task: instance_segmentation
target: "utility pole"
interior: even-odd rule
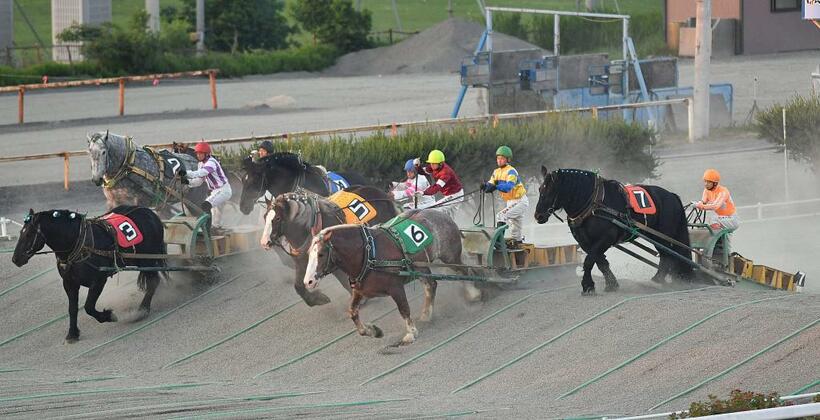
[[[392,6],[395,18],[397,23],[398,29],[399,32],[403,31],[401,20],[399,14],[399,12],[397,7],[396,0],[392,0]]]
[[[196,48],[197,54],[202,54],[205,50],[205,46],[204,42],[205,38],[205,10],[204,0],[196,0],[196,27],[197,41]]]
[[[452,0],[448,0],[448,5],[447,10],[448,14],[448,18],[452,18],[453,16]]]
[[[711,0],[697,0],[696,19],[696,39],[694,67],[695,71],[694,84],[694,139],[701,139],[709,136],[710,126],[710,91],[709,87],[710,75],[710,67],[712,35],[711,30]]]

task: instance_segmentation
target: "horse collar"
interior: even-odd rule
[[[575,216],[566,215],[568,224],[571,228],[580,226],[586,219],[592,215],[596,209],[600,207],[603,202],[605,194],[605,190],[602,178],[596,174],[595,177],[593,192],[583,210]]]

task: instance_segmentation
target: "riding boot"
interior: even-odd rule
[[[212,207],[211,203],[207,201],[206,201],[202,203],[201,207],[203,211],[204,214],[208,214],[209,216],[205,226],[206,229],[209,234],[211,233],[212,222],[213,218]]]

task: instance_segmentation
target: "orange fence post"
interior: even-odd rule
[[[23,124],[24,122],[24,102],[25,88],[21,86],[18,90],[18,120],[19,124]]]
[[[120,77],[119,82],[119,115],[122,116],[124,115],[124,97],[125,83],[125,79]]]
[[[64,160],[64,188],[67,192],[69,189],[69,155],[67,152],[63,154]]]
[[[215,72],[210,70],[209,74],[209,78],[210,90],[212,102],[212,107],[215,111],[218,107],[217,103],[216,86]]]

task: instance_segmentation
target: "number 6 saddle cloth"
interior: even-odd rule
[[[113,213],[108,213],[100,217],[100,219],[106,221],[111,227],[115,233],[116,239],[120,248],[131,248],[139,244],[143,241],[143,236],[136,223],[130,218],[124,215]]]
[[[433,242],[433,236],[427,227],[415,220],[408,219],[406,215],[401,214],[384,223],[381,227],[397,242],[398,242],[404,253],[410,255],[415,254],[423,250]]]

